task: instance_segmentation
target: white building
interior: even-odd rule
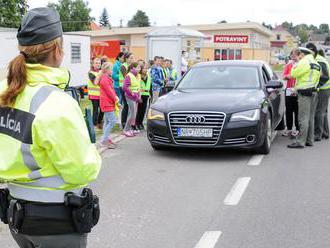
[[[63,61],[62,66],[68,68],[70,71],[71,76],[70,85],[75,86],[83,85],[87,84],[88,76],[88,72],[90,68],[90,37],[88,36],[66,34],[62,37],[64,38],[64,42],[63,46],[64,50],[64,57]],[[8,64],[14,57],[18,55],[18,45],[16,37],[17,31],[18,30],[14,29],[0,28],[0,79],[4,79],[6,77]]]

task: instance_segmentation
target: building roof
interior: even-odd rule
[[[309,38],[309,41],[314,42],[312,41],[316,42],[318,41],[320,42],[324,42],[326,40],[327,34],[311,34]]]
[[[205,35],[202,33],[198,31],[191,29],[187,29],[175,26],[176,27],[165,27],[155,28],[146,34],[146,37],[172,37],[199,38],[205,38]]]
[[[179,27],[182,28],[197,30],[201,32],[205,31],[222,30],[245,29],[250,29],[263,34],[266,36],[270,37],[273,35],[271,31],[258,23],[252,22],[246,22],[242,23],[227,23],[213,24],[191,25],[183,25]],[[94,37],[99,37],[119,35],[127,35],[142,34],[140,35],[146,34],[156,27],[135,27],[131,28],[126,27],[122,28],[113,28],[109,30],[101,29],[103,30],[88,31],[74,32],[70,32],[73,33],[87,35]],[[168,26],[171,27],[178,27],[176,26]],[[162,27],[165,28],[167,27]]]
[[[102,28],[94,22],[91,22],[90,27],[91,30],[101,30]]]

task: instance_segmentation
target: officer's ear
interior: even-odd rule
[[[56,66],[59,67],[62,63],[64,57],[63,42],[63,38],[61,38],[57,43],[56,41],[55,48],[52,52],[52,56],[54,60]]]

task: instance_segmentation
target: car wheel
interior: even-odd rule
[[[258,148],[257,153],[261,154],[265,154],[265,155],[269,153],[270,152],[272,137],[273,133],[272,128],[272,121],[269,113],[267,114],[266,125],[266,132],[264,140],[262,146]]]

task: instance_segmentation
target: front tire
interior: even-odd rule
[[[256,151],[258,154],[262,154],[265,155],[269,154],[271,147],[271,143],[273,134],[272,127],[272,121],[269,113],[268,112],[266,119],[266,132],[262,146],[257,149]]]

